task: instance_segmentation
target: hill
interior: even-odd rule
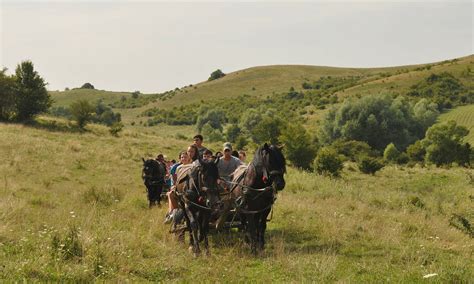
[[[444,121],[453,120],[457,122],[457,124],[464,126],[470,131],[468,135],[465,139],[465,142],[469,142],[472,145],[474,145],[474,105],[469,105],[463,106],[458,107],[440,115],[439,121]]]
[[[78,89],[62,92],[50,92],[57,106],[66,106],[79,98],[91,100],[101,99],[112,106],[121,113],[125,123],[140,122],[139,118],[145,111],[153,108],[166,109],[187,105],[204,101],[208,104],[213,104],[225,98],[236,98],[245,94],[249,97],[261,99],[288,92],[292,87],[297,91],[304,91],[303,84],[310,86],[316,82],[323,80],[325,84],[330,84],[328,89],[324,90],[328,95],[336,94],[340,99],[348,97],[382,93],[387,92],[404,95],[409,91],[410,87],[423,81],[431,74],[447,72],[451,74],[469,89],[474,89],[474,76],[472,72],[474,68],[474,54],[466,57],[435,63],[417,65],[381,68],[344,68],[296,65],[282,65],[255,67],[233,72],[220,79],[198,83],[159,94],[140,94],[139,99],[133,99],[130,92],[111,92],[94,90]],[[318,107],[306,107],[307,116],[311,122],[320,117],[322,110]]]
[[[4,162],[0,163],[0,279],[7,282],[24,280],[45,282],[98,280],[118,282],[166,281],[187,282],[195,281],[220,282],[386,282],[395,280],[401,282],[422,282],[425,274],[437,273],[433,280],[441,282],[468,282],[474,278],[472,252],[474,246],[471,235],[474,215],[472,209],[473,170],[458,168],[449,169],[387,167],[373,176],[362,175],[348,165],[340,179],[332,179],[290,169],[286,176],[287,186],[279,195],[268,230],[266,252],[258,257],[252,257],[237,231],[211,237],[211,256],[193,259],[186,247],[175,241],[162,221],[166,208],[148,209],[141,177],[141,157],[154,155],[160,151],[173,156],[190,141],[156,135],[154,129],[139,131],[129,129],[119,138],[111,137],[104,127],[89,125],[87,133],[77,133],[58,122],[53,124],[45,120],[35,127],[0,123],[0,155]]]

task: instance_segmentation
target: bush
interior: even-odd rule
[[[314,170],[319,174],[331,176],[336,177],[340,176],[340,173],[343,168],[343,163],[336,151],[332,148],[328,147],[324,147],[319,150],[315,160],[314,161]]]
[[[226,140],[232,143],[234,143],[239,136],[241,132],[241,130],[239,126],[235,124],[232,124],[226,129],[225,134]]]
[[[5,120],[7,121],[13,119],[16,112],[15,94],[16,88],[16,82],[14,76],[8,76],[5,74],[7,69],[2,69],[4,70],[0,70],[0,121]]]
[[[426,150],[425,161],[429,163],[433,163],[437,166],[448,165],[454,162],[458,163],[460,165],[469,165],[470,163],[471,148],[469,143],[462,143],[463,138],[468,135],[469,131],[466,127],[457,125],[455,121],[448,121],[447,123],[437,124],[429,128],[426,133],[426,137],[422,141],[423,146]]]
[[[399,157],[400,157],[400,153],[396,147],[393,143],[390,143],[385,149],[383,156],[385,161],[392,162],[397,162]]]
[[[87,82],[88,83],[85,83],[79,88],[84,89],[95,89],[93,85],[92,84]]]
[[[379,155],[379,153],[371,148],[366,142],[351,140],[352,141],[337,140],[330,146],[335,149],[337,153],[344,156],[348,160],[355,162],[359,159],[360,156],[374,156],[374,157]]]
[[[413,144],[407,147],[406,153],[410,161],[417,162],[423,162],[425,158],[426,151],[422,144],[422,143],[420,139]]]
[[[94,111],[94,107],[86,100],[80,100],[71,104],[69,110],[74,120],[76,120],[77,124],[78,124],[79,128],[83,129],[86,125],[86,124],[92,120],[92,118]]]
[[[209,78],[208,77],[208,81],[210,81],[218,79],[223,77],[227,74],[223,73],[220,69],[215,70],[217,71],[212,72]]]
[[[295,167],[299,167],[305,169],[309,169],[313,160],[314,160],[316,154],[316,150],[312,143],[311,138],[304,128],[304,127],[300,125],[295,124],[287,127],[283,132],[280,139],[283,144],[285,145],[284,149],[287,158]]]
[[[384,164],[377,158],[365,156],[366,157],[361,157],[358,162],[358,165],[359,169],[362,173],[375,175],[374,174],[385,166],[384,165]]]
[[[402,150],[415,141],[423,137],[425,131],[428,123],[434,121],[431,116],[436,116],[438,112],[434,112],[429,108],[419,107],[417,117],[413,113],[413,109],[405,98],[400,96],[394,99],[389,95],[370,95],[357,100],[347,100],[338,108],[332,109],[326,116],[322,122],[318,136],[320,141],[325,145],[330,144],[338,139],[347,140],[354,140],[367,142],[373,148],[382,152],[389,143],[394,143],[398,149]]]
[[[110,126],[109,131],[113,136],[118,137],[120,132],[123,130],[124,125],[120,122],[116,122]]]

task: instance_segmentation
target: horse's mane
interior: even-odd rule
[[[270,163],[274,163],[274,167],[279,169],[283,169],[284,172],[286,172],[286,161],[284,156],[281,151],[281,149],[277,146],[273,145],[267,146],[269,145],[263,145],[258,148],[254,156],[253,160],[253,164],[256,166],[260,165],[264,165],[265,161],[263,159],[263,151],[266,150],[270,156]]]

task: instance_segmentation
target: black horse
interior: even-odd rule
[[[200,255],[200,248],[199,243],[204,241],[204,247],[208,255],[209,253],[208,235],[209,229],[209,222],[212,211],[219,198],[217,183],[218,177],[217,161],[204,161],[200,160],[199,166],[193,167],[183,180],[177,182],[182,184],[182,188],[178,183],[177,195],[180,206],[184,211],[184,215],[188,231],[190,232],[190,246],[195,256]]]
[[[265,234],[267,219],[276,198],[276,194],[285,187],[284,175],[286,172],[286,163],[280,147],[273,145],[265,144],[257,149],[253,160],[249,165],[244,174],[233,179],[234,186],[231,190],[231,199],[237,212],[240,216],[243,227],[246,233],[246,240],[250,242],[252,254],[256,254],[258,249],[263,250],[265,243]]]
[[[155,205],[160,205],[161,195],[165,181],[164,181],[166,173],[166,166],[158,161],[154,159],[150,159],[146,160],[142,158],[143,162],[142,178],[147,189],[147,195],[149,202],[149,206],[150,208]]]

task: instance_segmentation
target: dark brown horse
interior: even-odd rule
[[[209,222],[213,205],[218,201],[218,197],[217,181],[219,177],[216,162],[212,161],[204,161],[200,160],[199,166],[193,167],[184,179],[178,182],[183,183],[181,189],[177,193],[178,200],[181,208],[184,209],[186,225],[190,233],[190,245],[195,256],[200,255],[200,242],[204,242],[204,247],[207,254],[209,254],[208,234],[209,230]]]
[[[240,217],[244,229],[246,233],[246,239],[250,242],[252,254],[256,254],[258,249],[263,250],[265,243],[265,234],[267,218],[276,199],[276,194],[285,187],[284,175],[286,172],[286,163],[280,147],[273,145],[265,144],[257,149],[253,160],[242,175],[234,177],[230,194],[232,203]]]
[[[142,178],[146,187],[147,191],[147,195],[149,203],[150,208],[155,205],[160,205],[161,195],[165,181],[164,180],[166,173],[166,166],[154,159],[150,159],[146,160],[142,158],[143,163]]]

